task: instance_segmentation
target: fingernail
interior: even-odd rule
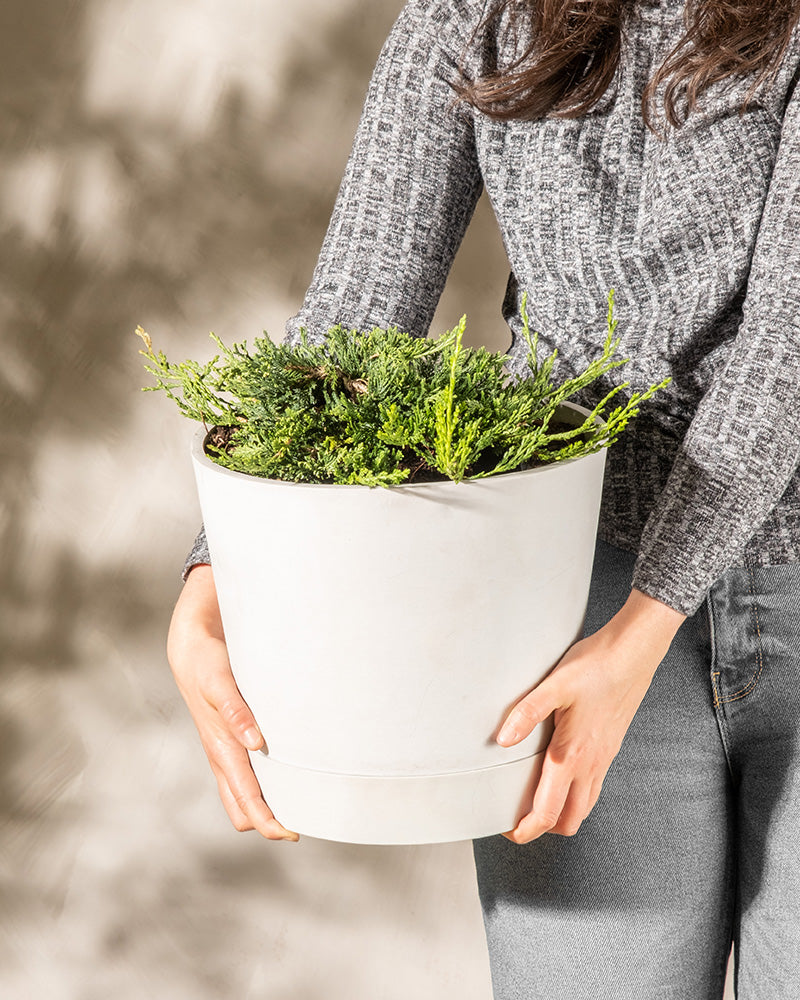
[[[280,839],[289,842],[299,842],[299,835],[295,833],[296,834],[291,834],[286,836]]]
[[[249,728],[244,734],[244,738],[247,745],[250,749],[255,750],[259,749],[262,745],[264,741],[262,736],[256,728]]]
[[[504,725],[501,729],[496,738],[496,742],[502,745],[508,745],[513,743],[520,737],[517,731],[512,725]]]

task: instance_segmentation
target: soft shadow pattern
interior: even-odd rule
[[[85,239],[70,206],[74,192],[67,181],[58,188],[61,199],[44,241],[35,240],[17,224],[6,226],[2,235],[6,251],[0,286],[5,364],[2,370],[0,476],[3,486],[0,599],[8,629],[0,654],[3,663],[19,663],[20,655],[40,668],[64,667],[75,659],[75,632],[103,589],[64,538],[64,550],[39,554],[52,569],[31,580],[31,542],[24,532],[33,489],[29,472],[41,441],[55,432],[66,441],[108,440],[123,430],[142,376],[130,333],[143,313],[181,320],[188,301],[225,301],[247,280],[282,285],[297,302],[305,289],[330,211],[365,84],[381,37],[392,18],[363,3],[345,11],[317,47],[328,53],[347,52],[347,58],[315,62],[301,52],[288,70],[278,111],[264,120],[241,90],[230,91],[220,103],[213,129],[199,139],[186,139],[121,115],[100,120],[85,117],[77,100],[81,81],[81,19],[89,8],[80,2],[57,14],[44,1],[36,4],[41,20],[32,17],[30,7],[13,0],[3,7],[3,18],[14,30],[5,36],[7,49],[18,56],[2,62],[3,90],[10,95],[11,112],[4,121],[0,185],[33,144],[69,170],[72,150],[99,142],[118,168],[125,240],[111,255]],[[126,566],[118,590],[159,615],[163,594],[152,595],[152,578],[133,579]],[[33,635],[24,624],[31,608],[47,608],[49,621]],[[468,275],[456,276],[455,293],[468,302]],[[119,602],[120,629],[131,627],[130,604]],[[327,119],[333,138],[322,139],[321,120]],[[474,245],[483,249],[487,236],[478,233]]]

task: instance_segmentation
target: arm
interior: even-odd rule
[[[455,94],[449,84],[458,79],[458,61],[482,15],[487,0],[411,0],[404,8],[378,60],[334,210],[309,289],[300,312],[287,323],[287,342],[297,342],[301,326],[317,341],[335,323],[358,329],[392,325],[418,336],[426,335],[456,252],[472,216],[482,188],[470,108],[454,105]],[[478,72],[477,66],[467,63],[467,72]]]
[[[756,244],[742,321],[727,363],[700,403],[662,494],[644,530],[629,599],[617,615],[597,633],[573,645],[549,676],[512,710],[497,741],[510,747],[532,731],[534,725],[554,713],[555,727],[530,812],[507,837],[522,844],[548,831],[573,835],[598,798],[602,782],[657,669],[682,621],[699,607],[709,586],[740,557],[747,543],[784,494],[797,470],[800,453],[800,136],[800,92],[796,89],[786,109],[780,144]]]
[[[299,835],[285,829],[275,818],[263,799],[246,751],[259,749],[265,743],[253,717],[237,688],[230,669],[211,567],[198,565],[189,575],[177,603],[170,628],[167,647],[168,659],[179,690],[191,713],[199,732],[202,744],[217,781],[220,797],[231,821],[237,830],[258,830],[266,839],[296,841]]]
[[[701,401],[678,454],[664,490],[645,527],[633,579],[634,586],[686,614],[693,614],[713,581],[742,558],[744,548],[787,490],[800,461],[800,174],[800,91],[797,87],[786,109],[777,156],[756,242],[741,323],[726,364]]]

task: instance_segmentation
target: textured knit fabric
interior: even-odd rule
[[[600,527],[603,539],[638,554],[633,585],[686,614],[695,612],[713,581],[732,565],[800,562],[800,414],[797,385],[800,372],[800,95],[793,90],[800,62],[799,30],[775,79],[739,114],[751,77],[715,84],[681,130],[671,128],[657,115],[663,138],[645,129],[640,100],[646,82],[683,33],[683,2],[652,0],[631,6],[617,79],[594,112],[577,119],[498,123],[453,100],[459,62],[472,77],[508,63],[525,38],[514,38],[504,21],[472,37],[489,7],[487,0],[411,0],[403,10],[381,53],[328,231],[303,308],[287,325],[288,342],[296,342],[303,327],[314,341],[336,322],[358,329],[394,324],[416,335],[426,335],[451,264],[484,186],[494,208],[512,270],[503,308],[512,333],[508,369],[519,378],[527,373],[519,313],[522,292],[527,291],[532,325],[540,331],[541,352],[559,348],[556,377],[567,377],[598,355],[604,337],[608,290],[614,288],[622,351],[631,364],[614,370],[577,401],[592,404],[617,382],[631,382],[630,391],[672,377],[609,453]],[[201,535],[186,565],[208,560]]]

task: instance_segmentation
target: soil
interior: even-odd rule
[[[448,477],[433,468],[412,452],[407,452],[399,464],[401,468],[411,470],[406,483],[421,483],[449,481]],[[204,442],[204,451],[212,457],[208,450],[209,445],[218,451],[227,451],[235,428],[230,426],[222,427],[215,427],[209,430]],[[490,451],[485,451],[479,462],[467,469],[465,478],[491,470],[501,458],[500,454]],[[550,430],[559,433],[572,429],[574,425],[561,421],[551,421]],[[533,460],[520,467],[525,469],[534,468],[547,464],[546,462]]]
[[[205,453],[212,457],[208,451],[209,445],[218,451],[223,451],[227,452],[230,440],[236,428],[232,426],[216,427],[211,428],[205,438],[203,446]]]

